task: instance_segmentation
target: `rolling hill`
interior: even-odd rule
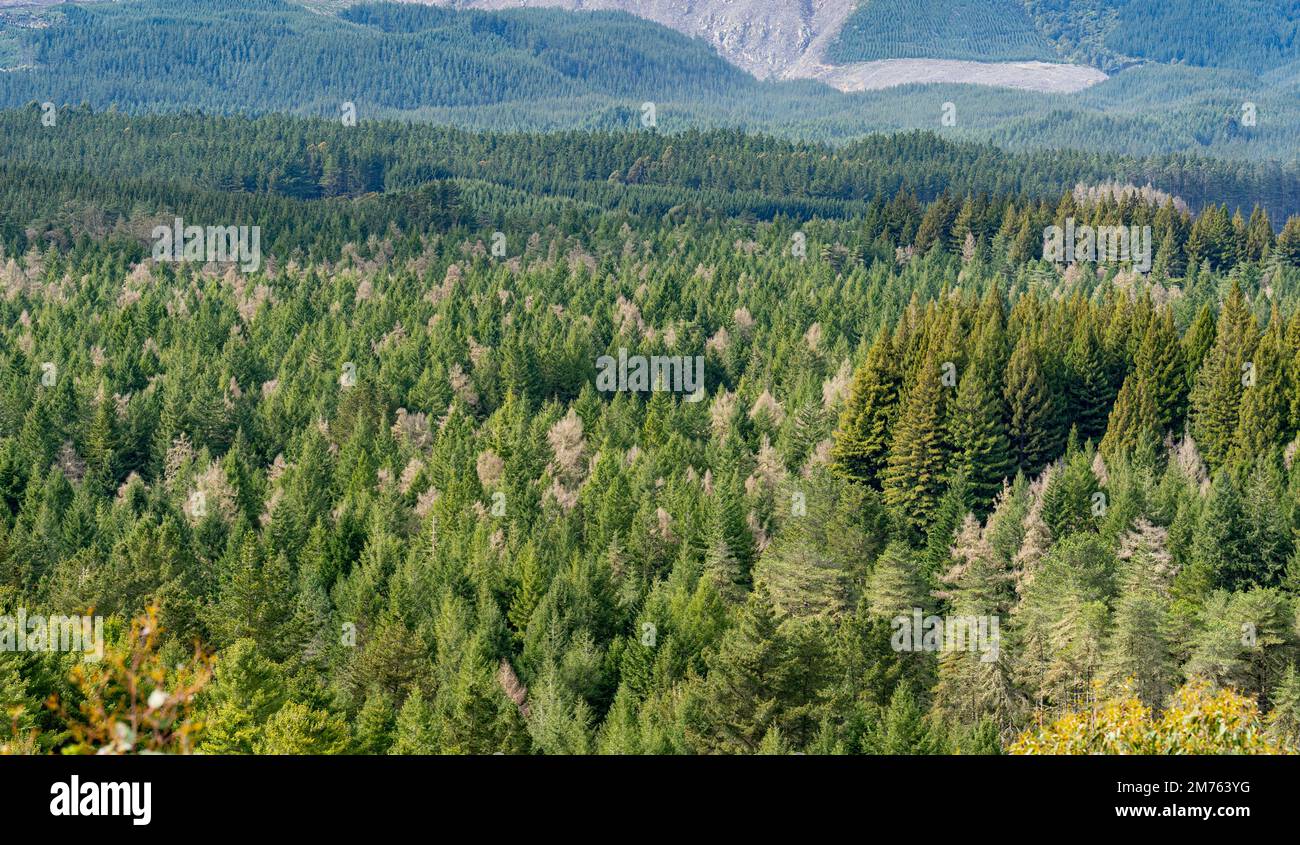
[[[954,20],[1001,19],[1002,40],[966,36],[954,22],[939,22],[941,6],[915,6],[909,18],[892,0],[872,0],[856,10],[827,3],[745,0],[754,17],[748,30],[730,18],[713,17],[726,4],[646,5],[640,13],[678,9],[676,24],[695,33],[712,32],[709,41],[618,11],[566,11],[564,8],[510,8],[496,11],[425,4],[313,3],[310,7],[286,0],[126,0],[124,3],[0,8],[0,108],[47,102],[130,112],[203,111],[263,115],[269,111],[338,118],[345,103],[353,104],[360,119],[392,118],[502,130],[613,129],[641,126],[643,103],[655,103],[654,125],[663,131],[712,126],[767,131],[787,137],[842,142],[871,132],[928,129],[961,139],[993,141],[1015,149],[1072,148],[1137,156],[1189,153],[1255,161],[1295,159],[1294,133],[1300,129],[1299,77],[1278,38],[1242,23],[1255,44],[1236,58],[1224,43],[1214,66],[1175,64],[1115,53],[1110,47],[1125,7],[1105,0],[1072,0],[1051,16],[1046,0],[958,0],[957,10],[983,14]],[[833,66],[814,59],[839,30],[823,26],[832,11],[860,18],[882,8],[900,9],[870,35],[876,51],[845,55],[893,57]],[[784,73],[817,79],[759,79],[727,59],[729,47],[778,41],[764,14],[784,19],[802,34],[791,37]],[[1063,59],[1055,62],[983,61],[1000,49],[999,58],[1046,56],[1045,44]],[[1160,26],[1186,25],[1172,6]],[[516,0],[473,0],[472,5],[521,6]],[[1240,120],[1246,102],[1254,105],[1256,125]],[[941,123],[946,103],[952,103],[955,122]],[[1094,56],[1096,67],[1067,63]]]

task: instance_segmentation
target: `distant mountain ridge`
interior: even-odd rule
[[[1287,45],[1246,18],[1234,32],[1253,32],[1253,48],[1229,55],[1200,32],[1161,47],[1171,55],[1218,56],[1224,68],[1141,60],[1109,77],[1095,66],[1043,61],[982,61],[981,39],[969,37],[969,15],[939,27],[933,20],[946,6],[938,0],[871,0],[931,16],[928,23],[909,22],[893,35],[837,44],[872,60],[836,65],[824,61],[832,31],[789,30],[786,77],[761,80],[721,56],[713,43],[622,11],[591,11],[591,6],[628,0],[585,0],[579,12],[550,8],[468,9],[435,2],[359,4],[335,0],[127,0],[0,9],[0,108],[47,102],[132,112],[191,111],[255,114],[281,112],[337,118],[344,103],[353,103],[361,120],[386,117],[498,130],[624,129],[642,126],[644,104],[653,102],[659,131],[726,126],[808,140],[845,141],[868,133],[920,129],[1015,149],[1066,149],[1145,156],[1183,153],[1295,164],[1300,126],[1300,61],[1288,59]],[[1051,31],[1075,56],[1103,49],[1115,22],[1091,29],[1066,20]],[[1046,55],[1022,15],[1002,28],[1001,58]],[[736,0],[734,8],[774,14],[785,8],[801,22],[831,7],[811,2]],[[676,9],[682,20],[728,6],[720,0],[649,0],[645,9]],[[739,42],[757,48],[777,43],[757,16]],[[950,0],[989,16],[1004,0]],[[556,4],[560,0],[469,0],[474,5]],[[1240,119],[1246,102],[1260,118],[1249,126]],[[752,52],[753,62],[776,62],[778,53]],[[949,101],[956,106],[951,124],[939,121]],[[1113,0],[1073,0],[1073,9]],[[929,51],[948,58],[902,57]]]
[[[499,11],[520,8],[554,8],[569,11],[623,11],[708,42],[723,58],[760,79],[817,79],[844,91],[869,90],[916,82],[963,82],[1044,91],[1076,91],[1106,79],[1105,73],[1070,64],[1055,53],[1051,43],[1033,28],[1021,0],[397,0],[406,3],[464,9]],[[863,38],[912,44],[901,51],[863,47]],[[956,43],[951,47],[918,40],[914,35],[940,32]],[[1004,23],[1018,34],[1018,50],[1002,51]],[[922,66],[916,59],[963,60],[989,63],[991,67],[977,69],[943,60]],[[956,18],[958,27],[976,21],[961,38],[949,19]],[[998,39],[990,41],[987,22],[994,21]],[[995,66],[1007,62],[1022,62],[1014,66]],[[322,0],[336,6],[339,0]]]
[[[759,78],[779,77],[806,60],[819,60],[829,38],[837,34],[854,10],[856,0],[403,0],[409,2],[462,9],[499,10],[515,8],[556,8],[568,11],[621,11],[656,22],[710,43],[723,57]]]
[[[1300,4],[1292,0],[1169,0],[1155,4],[1145,0],[396,0],[425,6],[496,11],[525,8],[626,12],[705,41],[724,59],[760,79],[816,79],[843,91],[873,90],[914,83],[963,83],[1055,93],[1074,93],[1105,81],[1110,74],[1141,64],[1248,70],[1264,78],[1290,81],[1293,74],[1269,75],[1300,60]],[[304,0],[309,5],[335,10],[360,0]]]
[[[818,78],[847,91],[876,87],[871,81],[879,76],[896,85],[915,70],[916,81],[962,81],[972,75],[963,67],[947,78],[942,65],[926,68],[915,61],[933,60],[1020,64],[1005,75],[974,73],[976,83],[1042,90],[1077,90],[1105,79],[1100,74],[1076,74],[1062,87],[1060,70],[1052,71],[1041,86],[1034,83],[1043,71],[1029,62],[1074,66],[1087,65],[1109,74],[1137,64],[1150,63],[1247,70],[1262,76],[1300,62],[1300,3],[1295,0],[1028,0],[392,0],[399,3],[462,10],[552,9],[573,12],[619,11],[657,23],[707,43],[725,60],[760,79]],[[67,5],[59,0],[0,0],[0,25],[18,9],[32,13]],[[333,14],[368,0],[297,0],[298,5]],[[882,75],[876,63],[910,59]],[[852,70],[863,62],[869,66],[860,74]]]
[[[723,57],[758,77],[809,77],[817,66],[898,58],[960,59],[987,62],[1035,61],[1088,64],[1108,72],[1144,62],[1245,69],[1260,73],[1300,59],[1300,3],[1292,0],[1042,0],[398,0],[417,4],[490,10],[545,7],[576,11],[624,11],[708,41]],[[346,5],[347,0],[307,0],[334,6]]]

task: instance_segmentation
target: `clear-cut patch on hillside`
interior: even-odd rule
[[[890,59],[839,66],[820,64],[800,65],[786,74],[787,78],[814,78],[845,92],[875,90],[915,83],[966,83],[1054,93],[1071,93],[1085,89],[1109,78],[1101,70],[1083,65],[1037,62],[990,63],[967,61],[931,59]]]

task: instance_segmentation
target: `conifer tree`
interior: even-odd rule
[[[885,755],[930,755],[944,753],[944,744],[936,728],[932,726],[916,700],[909,683],[904,681],[896,687],[887,709],[882,713],[878,729],[871,741],[873,753]]]
[[[1022,336],[1011,356],[1004,379],[1005,400],[1008,408],[1008,432],[1012,455],[1018,468],[1027,473],[1036,473],[1052,458],[1057,448],[1057,431],[1058,425],[1056,403],[1044,377],[1039,357],[1028,336]]]
[[[638,721],[638,699],[628,686],[620,686],[609,712],[600,727],[596,741],[597,753],[611,755],[636,755],[644,753]]]
[[[1207,354],[1215,342],[1216,326],[1216,316],[1210,304],[1206,303],[1198,312],[1182,339],[1186,369],[1187,380],[1189,389],[1195,384],[1196,377]]]
[[[1243,364],[1248,370],[1242,375],[1246,382],[1242,396],[1237,431],[1229,452],[1237,464],[1249,463],[1257,457],[1270,455],[1281,443],[1288,426],[1292,377],[1281,318],[1275,312],[1268,329],[1261,338],[1250,361]]]
[[[1252,211],[1247,228],[1245,249],[1242,257],[1246,260],[1254,262],[1261,262],[1270,255],[1273,247],[1274,237],[1274,231],[1267,212],[1263,207],[1256,206]]]
[[[804,617],[841,618],[856,606],[862,576],[869,561],[878,554],[886,524],[877,492],[837,477],[820,467],[788,491],[793,509],[757,563],[757,575],[767,584],[775,607],[782,613]]]
[[[940,500],[935,516],[926,532],[924,548],[921,554],[920,571],[928,583],[945,572],[949,563],[951,546],[955,536],[968,515],[974,513],[972,499],[964,475],[959,472],[952,476],[947,489]]]
[[[1132,686],[1132,692],[1149,707],[1159,707],[1172,692],[1177,677],[1168,630],[1170,588],[1175,571],[1172,557],[1166,549],[1167,531],[1142,519],[1121,540],[1118,556],[1120,562],[1113,620],[1103,659],[1103,674],[1112,688],[1118,690]]]
[[[1056,544],[1037,566],[1032,579],[1023,584],[1020,603],[1012,611],[1014,640],[1017,653],[1013,668],[1015,676],[1034,698],[1037,707],[1073,705],[1080,698],[1089,694],[1091,683],[1100,666],[1106,597],[1109,591],[1109,575],[1112,561],[1109,547],[1096,534],[1084,533],[1068,537]]]
[[[272,716],[254,742],[253,752],[262,755],[336,755],[346,753],[351,743],[350,733],[347,724],[338,716],[323,710],[311,708],[304,704],[291,701]]]
[[[1066,396],[1068,418],[1078,429],[1080,437],[1084,439],[1100,438],[1106,428],[1106,413],[1113,399],[1106,366],[1093,326],[1085,317],[1074,327],[1072,340],[1067,351],[1065,362],[1068,371]]]
[[[944,486],[945,472],[949,452],[944,435],[944,387],[941,383],[940,362],[933,355],[927,356],[909,392],[906,405],[895,426],[887,465],[883,478],[883,494],[885,502],[911,530],[921,536],[933,517]]]
[[[528,730],[535,748],[542,753],[553,755],[580,755],[590,753],[593,739],[591,731],[593,718],[588,703],[569,690],[560,678],[558,668],[552,665],[547,667],[538,683],[530,686],[529,698]]]
[[[27,736],[36,726],[39,708],[29,693],[27,680],[23,676],[19,662],[12,652],[2,652],[0,656],[0,711],[6,714],[8,723],[5,727],[4,738],[0,740],[0,754],[12,754],[23,753],[29,750]]]
[[[690,703],[686,728],[688,742],[699,751],[711,753],[755,753],[768,732],[780,720],[782,704],[793,673],[786,641],[778,630],[777,621],[766,587],[760,581],[745,603],[735,626],[727,631]]]
[[[1005,419],[1001,398],[989,383],[980,367],[970,367],[961,378],[957,396],[951,412],[948,440],[954,449],[952,471],[962,475],[968,488],[969,501],[976,507],[984,509],[1014,474],[1010,442],[1006,433]]]
[[[855,371],[848,399],[841,414],[832,451],[832,465],[836,472],[857,482],[880,487],[880,477],[885,469],[894,422],[898,413],[900,378],[895,352],[888,332],[882,329],[870,348],[863,364]]]
[[[1058,471],[1052,473],[1043,493],[1042,517],[1054,538],[1060,538],[1075,532],[1095,529],[1097,517],[1104,509],[1105,499],[1095,497],[1100,492],[1097,478],[1093,471],[1093,457],[1088,453],[1072,445]]]
[[[1275,589],[1256,588],[1238,592],[1217,591],[1206,601],[1199,629],[1194,633],[1184,671],[1190,677],[1199,677],[1218,685],[1229,686],[1265,701],[1281,680],[1287,667],[1295,660],[1297,643],[1290,600]]]
[[[1292,749],[1300,749],[1300,677],[1294,662],[1287,666],[1277,686],[1272,692],[1273,708],[1269,716],[1268,734],[1281,744]]]
[[[1186,359],[1170,308],[1161,308],[1147,323],[1134,359],[1134,371],[1150,399],[1158,425],[1156,432],[1160,435],[1170,432],[1179,432],[1186,409],[1188,382]]]
[[[392,745],[396,726],[395,711],[391,697],[383,690],[375,689],[368,694],[358,714],[354,729],[356,750],[361,754],[377,755],[386,754]]]
[[[1161,424],[1154,400],[1154,389],[1151,384],[1135,371],[1127,377],[1111,410],[1106,433],[1100,444],[1100,452],[1109,461],[1125,456],[1140,460],[1154,458],[1160,443]]]
[[[435,724],[435,718],[432,709],[426,702],[422,693],[417,688],[408,695],[397,716],[393,740],[390,753],[396,755],[431,755],[439,753]]]
[[[920,560],[905,542],[895,541],[888,545],[877,560],[867,582],[866,603],[873,617],[891,620],[899,616],[910,616],[914,608],[925,609],[929,604],[924,577],[920,569]]]
[[[1214,344],[1206,355],[1191,392],[1191,431],[1211,469],[1216,470],[1226,464],[1238,430],[1240,406],[1244,391],[1254,378],[1253,367],[1248,367],[1256,344],[1257,328],[1240,287],[1234,284],[1219,316]]]
[[[947,599],[951,614],[964,620],[984,620],[986,641],[964,649],[946,641],[939,658],[938,681],[935,688],[933,706],[935,712],[946,724],[971,727],[987,716],[1000,725],[1011,724],[1021,708],[1020,697],[1011,678],[1010,660],[1001,631],[1001,623],[1011,606],[1013,598],[1012,575],[996,553],[973,516],[968,516],[952,547],[952,566],[942,579],[945,589],[937,594]]]

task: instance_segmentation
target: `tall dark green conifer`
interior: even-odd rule
[[[1003,403],[994,385],[989,384],[982,368],[973,365],[963,374],[950,416],[948,441],[952,446],[954,454],[951,470],[964,475],[971,503],[981,511],[987,510],[1007,479],[1014,475],[1015,469],[1011,455],[1011,445],[1007,436]]]
[[[942,384],[943,370],[935,355],[927,355],[908,394],[906,405],[894,429],[888,462],[883,479],[883,499],[900,520],[921,536],[932,518],[943,490],[947,464],[950,453],[943,428],[944,412],[944,392],[952,389]]]
[[[1057,449],[1057,405],[1044,377],[1039,356],[1028,336],[1022,336],[1011,356],[1004,379],[1005,398],[1008,409],[1008,432],[1012,455],[1019,470],[1036,474],[1053,456]]]
[[[1215,470],[1225,465],[1232,449],[1239,422],[1239,411],[1244,392],[1257,378],[1251,361],[1258,335],[1256,322],[1248,307],[1240,287],[1235,282],[1219,316],[1215,341],[1198,372],[1190,397],[1191,409],[1191,430],[1207,463]]]
[[[888,332],[882,329],[870,348],[866,360],[855,372],[849,396],[841,415],[832,452],[832,465],[837,473],[858,482],[880,487],[880,477],[886,465],[892,428],[898,413],[900,381],[897,356]]]

